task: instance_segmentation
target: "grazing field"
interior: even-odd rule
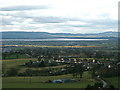
[[[3,88],[84,88],[88,85],[88,81],[87,83],[85,82],[86,83],[82,82],[81,82],[79,83],[30,83],[32,84],[28,83],[9,83],[3,84]],[[93,84],[91,83],[89,83],[89,84]]]
[[[75,79],[80,80],[79,82],[71,83],[57,83],[59,84],[55,83],[45,83],[46,81],[51,80],[57,79],[68,78],[72,78],[72,75],[70,74],[65,75],[53,76],[46,76],[30,77],[3,77],[3,88],[22,88],[20,87],[25,88],[84,88],[89,84],[93,85],[93,84],[98,81],[96,81],[93,79],[91,79],[91,77],[89,73],[87,72],[85,72],[83,76],[83,78],[77,78]]]

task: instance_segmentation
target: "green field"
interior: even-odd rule
[[[45,81],[57,79],[68,78],[72,78],[72,75],[70,74],[66,75],[54,76],[46,76],[30,77],[3,77],[3,88],[22,88],[20,87],[25,88],[84,88],[89,84],[93,85],[93,84],[98,81],[96,81],[93,79],[91,79],[91,76],[87,73],[89,72],[85,72],[83,76],[83,78],[79,79],[81,78],[75,78],[81,81],[73,83],[57,83],[59,84],[55,83],[45,83]]]
[[[80,83],[57,83],[59,84],[55,83],[30,83],[32,84],[28,83],[9,83],[3,84],[3,88],[84,88],[89,84],[87,83],[82,82]]]
[[[13,55],[9,55],[5,56],[5,59],[16,59],[16,58],[20,59],[24,58],[28,58],[29,57],[24,54],[11,54]]]
[[[9,70],[11,68],[19,68],[20,70],[20,65],[26,64],[25,63],[30,61],[30,60],[34,61],[38,60],[34,58],[29,58],[27,59],[16,59],[2,60],[2,62],[3,68],[5,72]],[[21,67],[21,69],[22,69],[22,68]],[[24,68],[23,67],[23,69],[24,69]]]

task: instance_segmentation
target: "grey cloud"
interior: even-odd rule
[[[8,20],[4,18],[5,19],[0,20],[2,21],[1,24],[4,25],[13,25],[11,21],[12,20]]]
[[[96,20],[91,22],[94,24],[95,24],[95,23],[99,25],[116,25],[118,23],[117,20],[111,20],[105,19],[107,20]]]
[[[107,19],[103,20],[99,19],[100,20],[87,20],[83,19],[73,18],[59,17],[53,17],[47,16],[49,17],[45,17],[39,16],[41,17],[26,17],[24,18],[29,18],[33,19],[34,22],[39,23],[64,23],[63,27],[64,26],[76,27],[80,28],[78,27],[91,28],[92,28],[96,29],[94,28],[98,29],[96,28],[100,29],[99,28],[102,29],[102,28],[105,29],[115,29],[118,23],[118,21],[116,20]],[[74,22],[75,21],[80,22],[78,21],[86,23],[86,25],[71,25],[69,24],[68,26],[67,22],[70,21]],[[99,27],[96,26],[100,26],[102,27],[97,28]]]
[[[76,19],[72,18],[74,19],[69,19],[69,20],[65,18],[55,17],[36,17],[32,18],[35,23],[58,23],[57,25],[54,25],[54,27],[59,28],[73,27],[78,28],[84,28],[97,29],[95,30],[99,29],[98,30],[104,29],[108,30],[106,29],[116,29],[117,27],[117,21],[115,20],[82,20]],[[71,22],[77,21],[78,23],[78,21],[86,23],[85,25],[73,25],[66,22],[68,21],[73,21]],[[64,23],[62,25],[60,24],[59,23]]]
[[[28,26],[26,25],[19,28],[22,30],[36,30],[40,27],[31,26]]]
[[[46,16],[33,16],[29,14],[25,13],[27,12],[20,13],[22,12],[17,12],[13,14],[2,15],[5,16],[11,16],[17,18],[30,19],[34,20],[33,21],[33,23],[63,23],[68,21],[68,19],[66,18],[60,17]]]
[[[1,18],[1,24],[4,25],[15,25],[11,22],[19,22],[20,23],[24,21],[24,19],[19,19],[11,16],[10,18],[5,17]]]
[[[64,30],[68,31],[66,30],[70,31],[71,27],[79,28],[83,28],[87,29],[85,28],[89,29],[87,28],[99,30],[106,29],[106,30],[109,29],[116,29],[116,27],[118,23],[116,20],[109,20],[111,19],[102,20],[98,19],[100,20],[89,20],[74,18],[59,17],[47,16],[38,16],[40,17],[36,16],[33,16],[29,14],[25,13],[27,12],[22,13],[20,12],[16,12],[18,13],[9,14],[11,13],[5,15],[7,16],[11,16],[15,18],[13,20],[12,18],[8,20],[7,18],[7,20],[3,20],[4,25],[6,24],[10,24],[8,25],[13,24],[10,22],[14,21],[19,22],[23,22],[18,20],[20,19],[16,19],[18,18],[22,18],[23,20],[23,21],[28,19],[32,19],[32,22],[28,22],[31,24],[44,24],[47,26],[42,28],[46,28],[50,29],[50,28],[49,24],[48,26],[47,23],[51,23],[51,27],[51,28],[56,29],[54,28],[58,28],[62,30],[66,29]],[[83,22],[88,24],[85,25],[74,25],[67,23],[68,21],[75,22],[75,21],[80,22],[78,21]],[[28,30],[33,29],[37,29],[40,27],[36,27],[30,26],[28,28],[26,24],[26,28],[24,25],[21,29],[26,29]],[[4,14],[3,16],[5,16]],[[54,24],[55,23],[57,24]],[[98,27],[99,26],[101,27]]]
[[[32,17],[33,21],[37,23],[62,23],[66,22],[66,19],[65,18],[55,17]]]
[[[107,20],[101,20],[97,21],[96,19],[96,21],[92,21],[92,26],[100,25],[104,25],[99,28],[107,29],[116,29],[117,28],[117,24],[118,24],[117,20],[111,20],[105,19]]]
[[[79,27],[77,28],[82,27],[90,27],[92,25],[69,25],[72,27]]]
[[[24,6],[20,5],[22,6],[14,6],[4,7],[0,8],[0,10],[5,11],[22,11],[29,10],[42,9],[47,9],[51,7],[45,6]]]
[[[110,19],[102,20],[81,20],[77,19],[79,20],[75,19],[72,19],[72,21],[76,21],[74,20],[87,23],[89,24],[83,25],[70,25],[68,26],[75,27],[81,28],[81,27],[95,29],[116,29],[118,24],[117,20],[108,20]],[[99,26],[101,27],[98,27]]]

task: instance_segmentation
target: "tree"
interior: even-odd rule
[[[81,79],[84,71],[84,68],[82,64],[78,63],[77,63],[75,64],[74,64],[70,66],[71,68],[72,74],[73,72],[73,77],[77,77],[77,75],[81,75],[80,76]]]
[[[78,64],[78,73],[80,76],[81,79],[84,71],[84,68],[82,64]]]
[[[18,72],[19,71],[15,68],[11,68],[8,72],[7,70],[7,75],[10,76],[17,76]]]

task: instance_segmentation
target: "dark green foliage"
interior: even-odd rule
[[[79,75],[80,78],[82,78],[82,75],[84,71],[84,68],[82,64],[76,63],[77,64],[73,64],[70,66],[70,70],[73,75],[73,77],[77,77]]]
[[[99,75],[103,77],[107,77],[120,76],[119,72],[120,70],[119,68],[114,69],[116,68],[109,68],[105,67],[107,68],[102,68],[96,72],[98,72],[98,76]]]
[[[18,74],[18,70],[15,68],[11,68],[11,69],[7,71],[7,76],[17,76]]]

